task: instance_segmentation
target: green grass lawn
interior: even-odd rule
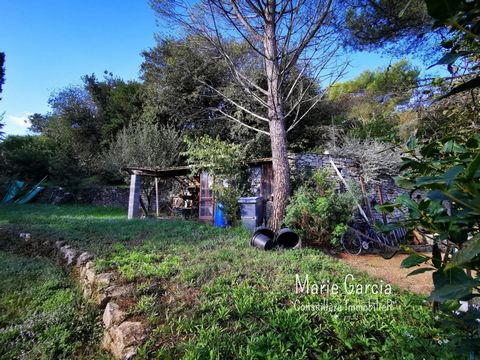
[[[97,256],[96,263],[99,269],[116,269],[127,281],[136,283],[136,305],[131,310],[132,314],[141,314],[148,317],[152,329],[150,338],[140,352],[140,356],[167,359],[327,359],[344,358],[373,359],[462,358],[453,351],[453,342],[448,340],[451,332],[438,330],[432,313],[424,297],[401,291],[394,286],[391,293],[385,293],[386,284],[355,271],[337,260],[314,249],[264,252],[249,246],[249,234],[241,229],[222,230],[188,221],[126,220],[126,213],[120,210],[81,206],[12,205],[0,207],[0,227],[31,232],[35,238],[63,239],[79,248],[93,252]],[[308,274],[310,284],[329,284],[329,294],[324,286],[322,294],[296,294],[296,274],[303,280]],[[384,289],[379,295],[366,288],[375,284]],[[355,279],[348,278],[348,286],[344,289],[344,280],[350,273]],[[332,290],[334,283],[340,287],[336,292]],[[351,285],[358,287],[360,291],[352,291]],[[6,277],[15,276],[7,272]]]
[[[29,258],[0,251],[0,359],[36,359],[109,358],[105,355],[102,355],[97,345],[101,331],[98,321],[98,315],[91,307],[86,305],[80,294],[75,288],[71,281],[58,265],[45,258]]]

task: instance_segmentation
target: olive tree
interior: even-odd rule
[[[125,178],[127,174],[123,169],[126,167],[148,167],[163,168],[174,165],[178,161],[182,144],[182,138],[179,132],[172,127],[167,125],[158,126],[154,124],[146,122],[138,122],[130,125],[119,132],[107,151],[103,155],[100,165],[102,173],[119,178]],[[144,181],[143,190],[149,203],[152,195],[153,187],[153,182],[148,177]],[[146,207],[148,209],[149,205],[148,203]]]

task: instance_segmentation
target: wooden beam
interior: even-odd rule
[[[156,216],[159,217],[159,192],[158,183],[158,179],[159,178],[155,177],[155,186],[156,204]]]
[[[341,174],[337,167],[333,161],[331,157],[330,156],[329,160],[336,173],[343,183],[348,191],[354,196],[354,195],[347,183]],[[370,222],[368,218],[363,209],[357,201],[355,199],[355,201],[360,213],[366,221],[369,225],[370,223]]]

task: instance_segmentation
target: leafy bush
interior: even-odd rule
[[[213,177],[213,183],[212,188],[216,200],[224,205],[225,211],[225,218],[231,224],[235,224],[239,218],[240,210],[238,202],[238,198],[246,194],[247,189],[248,169],[245,162],[245,155],[240,145],[233,144],[222,141],[218,138],[212,138],[208,136],[204,136],[200,138],[193,140],[186,138],[187,149],[185,153],[187,160],[192,166],[192,173],[199,173],[202,171],[208,171],[209,175]]]
[[[17,177],[31,179],[38,179],[43,177],[49,173],[49,168],[51,155],[54,148],[53,143],[43,136],[7,136],[0,145],[0,170],[4,175],[8,175],[12,177]]]
[[[479,297],[480,281],[478,274],[480,270],[480,231],[479,227],[480,209],[480,138],[478,134],[468,139],[451,137],[438,141],[431,141],[418,147],[414,138],[409,143],[409,157],[404,159],[404,175],[398,179],[399,184],[412,190],[422,192],[427,195],[417,203],[406,194],[398,198],[396,204],[384,206],[384,211],[389,212],[395,207],[408,210],[409,217],[400,225],[419,229],[425,233],[434,234],[434,244],[431,256],[414,253],[401,264],[407,268],[425,264],[429,266],[416,269],[411,274],[433,271],[434,289],[431,294],[431,299],[437,303],[451,321],[446,323],[460,329],[465,329],[470,332],[470,339],[465,339],[462,345],[463,349],[479,351],[480,330],[476,319],[480,317],[480,310],[476,310],[465,316],[454,315],[452,311],[459,308],[461,300],[469,300]],[[445,249],[442,256],[441,248]]]
[[[354,195],[347,192],[338,192],[334,181],[330,178],[331,174],[327,169],[320,169],[315,172],[310,182],[298,189],[291,199],[286,211],[285,224],[294,229],[301,234],[306,243],[313,245],[326,246],[335,246],[338,237],[342,235],[346,229],[346,225],[352,218],[355,202]]]

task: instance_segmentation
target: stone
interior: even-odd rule
[[[82,252],[77,259],[77,261],[76,265],[79,266],[85,265],[87,262],[93,259],[93,255],[87,252]]]
[[[129,198],[128,213],[127,218],[132,219],[140,217],[141,213],[140,206],[141,182],[141,175],[131,174],[130,189]]]
[[[119,306],[115,303],[113,302],[109,302],[106,306],[102,317],[105,328],[108,329],[113,326],[116,326],[123,322],[127,316],[127,313],[121,310]]]
[[[93,286],[95,284],[95,280],[96,274],[94,266],[85,266],[85,269],[83,274],[83,278],[85,282],[89,285]],[[85,265],[88,265],[94,262],[89,262]]]
[[[104,308],[109,301],[121,297],[125,297],[132,294],[134,290],[134,285],[124,285],[116,286],[118,285],[113,285],[101,291],[99,291],[95,300],[99,308]]]
[[[31,240],[31,233],[21,233],[20,232],[19,237],[23,239],[27,242]]]
[[[133,293],[134,289],[134,284],[129,284],[131,285],[111,286],[104,290],[109,296],[114,297],[119,297],[129,295]]]
[[[76,259],[78,255],[78,253],[75,249],[68,245],[64,245],[66,246],[63,246],[59,249],[60,253],[65,257],[63,258],[67,261],[67,265],[69,266],[73,264]]]
[[[102,343],[103,348],[111,352],[116,359],[131,359],[135,356],[138,346],[146,339],[147,335],[145,327],[141,322],[125,321],[119,325],[111,327],[105,334]]]
[[[65,245],[65,241],[57,241],[55,242],[55,246],[58,250],[59,249],[63,246]]]
[[[110,272],[106,273],[101,273],[96,275],[95,278],[95,283],[98,289],[102,289],[107,287],[108,286],[109,286],[113,279],[114,274]]]

